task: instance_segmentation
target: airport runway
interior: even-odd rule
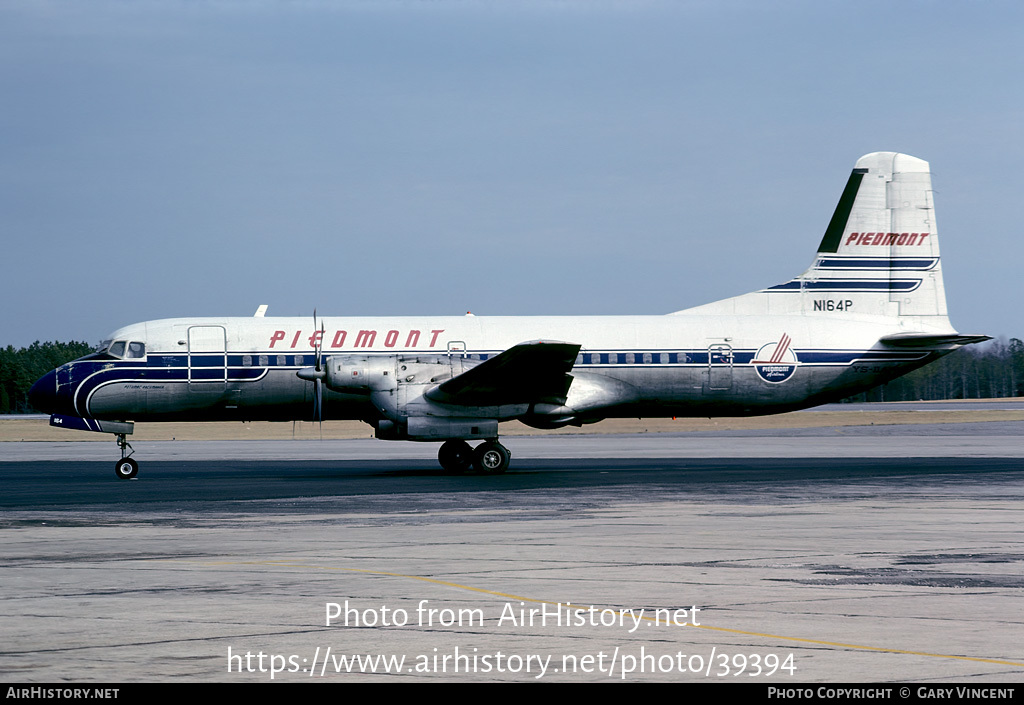
[[[811,682],[888,681],[931,683],[1024,682],[1024,423],[1000,423],[716,433],[508,439],[514,466],[505,477],[446,476],[435,466],[433,446],[356,441],[255,443],[177,442],[137,444],[141,475],[129,483],[113,478],[114,443],[4,444],[0,461],[1,671],[4,681],[434,681],[631,680]]]

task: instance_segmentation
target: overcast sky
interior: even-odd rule
[[[448,2],[27,2],[0,0],[0,235],[3,240],[0,345],[71,339],[93,342],[127,323],[164,317],[251,314],[265,302],[271,315],[336,315],[665,313],[786,281],[807,268],[856,158],[870,151],[897,150],[931,161],[951,321],[961,332],[1024,337],[1020,268],[1024,247],[1014,219],[1021,200],[1024,111],[1024,5],[1016,2]]]

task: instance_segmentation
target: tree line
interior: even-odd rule
[[[990,398],[1024,396],[1024,342],[1013,337],[1008,342],[1000,340],[983,345],[967,346],[933,363],[867,392],[855,395],[844,401],[900,401]],[[28,392],[32,384],[44,374],[64,363],[90,353],[94,346],[84,342],[37,342],[26,348],[14,349],[11,345],[0,351],[0,414],[36,413],[28,401]]]
[[[37,341],[26,348],[15,349],[10,345],[0,351],[0,414],[37,413],[28,402],[28,391],[34,382],[49,371],[69,361],[90,353],[95,346],[84,342],[49,342],[41,343]]]

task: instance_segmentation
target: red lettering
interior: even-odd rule
[[[438,330],[432,330],[432,335],[430,343],[430,347],[434,347],[436,343],[438,337],[440,333],[444,332],[444,329],[440,329]]]
[[[915,233],[871,232],[859,233],[855,232],[850,234],[844,244],[848,245],[871,246],[922,246],[930,233]]]
[[[301,334],[301,331],[296,331],[292,342],[290,347],[295,348]]]
[[[394,347],[397,341],[399,333],[397,330],[389,330],[385,338],[384,343],[385,347]]]
[[[344,330],[340,330],[335,333],[331,346],[333,348],[338,348],[342,347],[345,341],[348,332]]]
[[[272,348],[274,347],[276,342],[283,340],[285,336],[285,331],[279,330],[275,331],[271,338],[269,347]]]
[[[322,338],[323,330],[316,330],[309,338],[309,346],[315,348],[322,343]]]
[[[411,330],[408,335],[406,344],[405,345],[407,348],[416,346],[418,343],[420,335],[420,330]]]
[[[372,347],[374,344],[376,334],[376,330],[360,330],[357,336],[354,347]]]

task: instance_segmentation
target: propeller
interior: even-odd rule
[[[320,335],[315,337],[315,368],[316,377],[314,381],[314,419],[321,424],[322,430],[322,404],[323,394],[322,389],[324,373],[322,363],[322,347],[323,337],[325,333],[324,323],[321,320],[319,329]],[[317,319],[316,310],[314,307],[314,331],[317,331]]]
[[[313,420],[322,424],[322,406],[323,394],[322,387],[325,374],[322,362],[322,343],[326,328],[321,320],[319,328],[320,335],[314,337],[315,343],[314,348],[315,364],[313,368],[303,368],[296,373],[299,377],[313,382]],[[317,318],[316,309],[314,309],[314,331],[317,331]]]

